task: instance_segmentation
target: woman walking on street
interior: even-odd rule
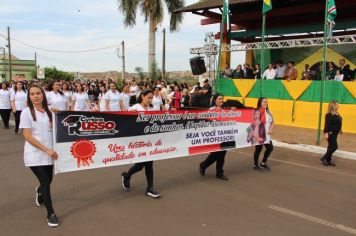
[[[72,106],[73,111],[89,111],[91,108],[91,106],[87,92],[84,91],[84,89],[83,85],[79,83],[79,84],[76,85],[77,90],[75,94],[72,97],[72,103],[71,108]]]
[[[206,169],[215,162],[216,162],[216,178],[227,181],[229,177],[225,177],[223,168],[225,160],[226,150],[222,150],[224,151],[211,152],[207,158],[202,162],[200,163],[199,167],[199,171],[202,176],[206,175],[205,174]],[[222,94],[214,94],[212,102],[213,106],[209,109],[212,110],[219,110],[223,109],[224,98]]]
[[[10,97],[11,95],[9,90],[8,89],[8,85],[6,82],[2,82],[1,84],[0,95],[0,114],[5,128],[8,129],[9,129],[9,122],[11,111],[11,106]]]
[[[258,165],[259,160],[259,156],[262,150],[263,146],[263,144],[255,146],[254,159],[254,165],[253,169],[260,171],[261,169],[269,171],[271,170],[267,162],[268,159],[273,150],[273,144],[270,135],[272,133],[274,126],[274,120],[272,114],[269,109],[268,106],[268,102],[267,98],[263,97],[259,97],[257,105],[257,109],[259,109],[261,117],[261,121],[265,124],[266,134],[266,140],[269,142],[264,144],[266,150],[265,150],[263,159],[259,166],[259,163]]]
[[[25,87],[23,83],[19,81],[20,82],[17,82],[13,92],[12,91],[11,98],[11,104],[12,110],[14,114],[15,118],[15,133],[17,134],[19,130],[20,118],[22,110],[27,106],[26,100],[27,98],[27,93]]]
[[[160,198],[160,195],[161,196],[159,192],[153,189],[153,161],[149,161],[147,162],[143,162],[134,164],[128,171],[129,172],[123,172],[122,175],[122,186],[124,190],[128,191],[130,188],[130,180],[132,175],[140,171],[145,167],[146,176],[147,184],[147,188],[145,194],[150,197],[155,198]],[[130,107],[129,111],[153,111],[155,110],[152,105],[153,95],[153,91],[150,89],[146,89],[141,92],[141,93],[137,100],[137,104],[133,105],[135,106]]]
[[[68,105],[67,100],[63,92],[61,90],[60,92],[61,84],[59,80],[55,80],[49,85],[49,89],[50,91],[47,95],[47,99],[48,105],[51,111],[54,112],[63,111],[67,111],[69,106]]]
[[[335,164],[332,160],[332,155],[338,148],[337,139],[338,133],[342,134],[342,118],[338,112],[338,103],[335,101],[331,101],[329,104],[327,113],[325,116],[324,137],[328,142],[328,145],[326,154],[320,159],[323,165],[328,166],[335,166]]]
[[[53,176],[53,166],[54,162],[58,157],[57,153],[53,150],[52,114],[49,110],[44,90],[38,85],[34,84],[30,86],[27,98],[28,107],[23,110],[21,117],[20,128],[23,129],[23,135],[25,139],[24,156],[24,160],[25,166],[30,168],[37,178],[40,184],[36,189],[36,197],[35,201],[37,206],[45,206],[47,210],[47,222],[50,227],[55,227],[59,225],[58,219],[53,209],[50,191],[50,187]]]

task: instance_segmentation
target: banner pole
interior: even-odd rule
[[[330,0],[325,0],[324,28],[323,47],[323,48],[322,69],[320,95],[319,113],[318,128],[317,141],[317,145],[320,145],[321,138],[320,136],[321,130],[322,110],[323,102],[324,98],[325,86],[326,66],[326,62],[327,42],[327,29],[328,7],[328,1]]]
[[[266,19],[266,13],[263,13],[262,22],[262,41],[261,58],[261,74],[263,74],[265,68],[264,61],[265,43],[265,37]],[[260,97],[264,96],[263,95],[263,79],[261,76],[260,91]]]

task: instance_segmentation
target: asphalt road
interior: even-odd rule
[[[225,165],[225,173],[229,178],[229,182],[216,179],[214,166],[207,170],[205,178],[199,175],[198,165],[205,155],[154,162],[155,178],[155,187],[163,194],[163,198],[156,200],[144,196],[146,183],[143,171],[133,176],[131,183],[131,191],[126,192],[121,188],[120,173],[129,167],[123,166],[60,174],[54,177],[52,185],[52,193],[55,210],[61,222],[60,227],[53,229],[47,226],[45,209],[36,207],[34,199],[37,182],[33,174],[23,163],[23,139],[21,135],[14,135],[13,130],[0,129],[0,168],[1,172],[0,217],[0,235],[134,235],[245,235],[356,235],[356,161],[334,158],[338,167],[325,167],[320,164],[319,155],[279,148],[275,148],[270,160],[271,172],[257,172],[252,169],[252,157],[253,149],[240,149],[228,152]]]

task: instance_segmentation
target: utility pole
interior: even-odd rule
[[[121,44],[122,44],[122,78],[124,84],[125,82],[125,44],[123,40]]]
[[[9,80],[11,83],[12,79],[12,66],[11,51],[11,47],[10,32],[10,28],[9,26],[7,27],[8,33],[8,48],[9,56],[8,54],[9,66]]]
[[[163,50],[162,55],[162,81],[165,81],[165,77],[166,73],[165,65],[166,55],[165,56],[166,50],[166,36],[165,27],[163,30],[163,47],[162,52]]]

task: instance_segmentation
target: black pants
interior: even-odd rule
[[[338,148],[337,139],[338,133],[336,132],[334,132],[330,134],[328,140],[328,145],[326,154],[324,156],[325,160],[329,163],[330,163],[332,159],[332,155]]]
[[[262,163],[266,163],[269,157],[273,150],[273,145],[271,140],[269,144],[264,144],[265,148],[266,148],[262,162]],[[262,150],[263,146],[264,145],[257,145],[255,146],[254,159],[254,163],[257,167],[258,165],[259,156]]]
[[[136,96],[130,96],[129,106],[130,105],[131,106],[135,104],[136,104]]]
[[[15,132],[17,133],[19,129],[20,120],[21,112],[23,111],[17,111],[14,113],[15,119]]]
[[[200,163],[200,167],[205,169],[207,168],[215,162],[216,162],[216,176],[220,177],[221,176],[222,176],[224,172],[223,168],[225,160],[226,151],[217,151],[219,152],[214,152],[210,153],[208,157],[202,162]]]
[[[36,176],[40,183],[39,189],[39,193],[41,194],[44,204],[47,210],[48,216],[54,213],[51,197],[50,191],[50,187],[53,177],[53,165],[48,165],[44,166],[32,166],[30,167],[33,172]]]
[[[130,177],[137,172],[141,171],[145,166],[145,171],[147,183],[147,189],[149,189],[153,188],[153,161],[148,161],[150,162],[145,162],[133,164],[135,165],[131,167],[128,172],[128,178],[132,178]]]
[[[5,127],[5,128],[9,128],[9,122],[11,111],[11,109],[0,109],[0,113],[3,123]]]

